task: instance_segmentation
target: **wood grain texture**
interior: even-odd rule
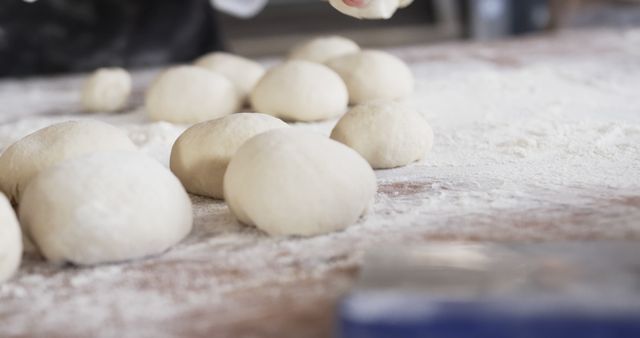
[[[408,47],[392,51],[410,62],[419,81],[415,101],[433,124],[437,140],[434,152],[425,162],[397,169],[378,172],[379,190],[373,207],[359,223],[343,232],[312,238],[272,238],[255,229],[238,224],[223,203],[194,196],[195,230],[185,241],[163,255],[133,262],[87,268],[51,266],[36,256],[26,256],[18,276],[0,287],[0,336],[31,337],[325,337],[332,336],[336,303],[357,277],[364,252],[390,246],[459,241],[527,241],[621,239],[640,239],[640,149],[637,141],[640,133],[640,102],[629,87],[637,84],[640,68],[640,29],[621,31],[586,31],[488,44],[454,44],[432,47]],[[0,101],[12,108],[1,113],[0,148],[33,129],[66,119],[78,118],[74,90],[81,81],[78,77],[1,82]],[[142,149],[162,158],[181,129],[164,123],[150,123],[139,110],[118,115],[92,115],[123,127]],[[135,74],[139,94],[153,76],[154,72]],[[328,133],[335,120],[323,124],[296,126]]]

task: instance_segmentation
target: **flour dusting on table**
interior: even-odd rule
[[[399,169],[378,171],[379,192],[370,212],[357,224],[343,232],[311,238],[271,238],[256,230],[237,224],[223,203],[194,196],[196,223],[192,236],[164,255],[130,263],[85,268],[51,266],[36,257],[27,257],[17,277],[0,287],[0,335],[93,336],[121,336],[123,332],[137,336],[210,336],[217,333],[250,337],[258,336],[297,337],[320,337],[330,332],[330,314],[326,314],[339,294],[348,288],[365,251],[396,244],[459,240],[510,240],[607,239],[640,238],[640,37],[640,30],[569,32],[558,36],[483,45],[447,45],[425,48],[405,48],[391,51],[411,63],[417,79],[417,91],[411,101],[432,124],[436,137],[433,153],[423,162]],[[142,150],[167,165],[172,143],[186,127],[148,120],[140,104],[140,94],[155,72],[135,74],[138,98],[132,110],[122,114],[79,115],[77,92],[81,77],[0,82],[0,150],[23,136],[45,126],[70,119],[96,118],[122,127]],[[295,125],[328,135],[336,120],[318,124]]]

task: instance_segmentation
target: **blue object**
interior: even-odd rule
[[[584,309],[556,307],[552,304],[536,304],[545,310],[506,300],[462,301],[438,301],[423,297],[398,294],[384,296],[386,305],[380,306],[372,313],[363,313],[355,308],[369,306],[376,294],[349,296],[342,303],[340,309],[339,338],[410,338],[414,337],[437,338],[569,338],[573,337],[586,338],[640,338],[640,313],[632,312],[594,313]],[[398,312],[398,307],[404,308]]]
[[[604,243],[572,244],[515,245],[438,246],[427,250],[423,248],[380,250],[366,261],[360,281],[354,290],[339,304],[337,336],[343,338],[571,338],[640,338],[640,251],[636,243]]]

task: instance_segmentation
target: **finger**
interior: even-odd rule
[[[343,0],[344,4],[351,7],[364,7],[365,3],[365,1],[363,0]]]

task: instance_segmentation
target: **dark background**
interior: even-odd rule
[[[214,11],[206,0],[0,0],[0,77],[16,77],[88,71],[103,66],[120,66],[129,68],[150,67],[173,63],[188,62],[209,51],[228,50],[247,56],[282,55],[294,44],[313,35],[328,34],[340,34],[352,38],[364,46],[379,47],[413,44],[426,44],[457,39],[484,40],[538,32],[556,27],[570,9],[579,7],[592,8],[577,0],[419,0],[387,21],[361,21],[342,15],[320,0],[273,0],[265,10],[253,19],[239,19]],[[608,1],[609,7],[587,10],[573,22],[592,23],[608,19],[616,23],[639,24],[638,6],[629,1]],[[617,12],[610,9],[613,3],[620,7]],[[496,5],[503,6],[496,16]]]

